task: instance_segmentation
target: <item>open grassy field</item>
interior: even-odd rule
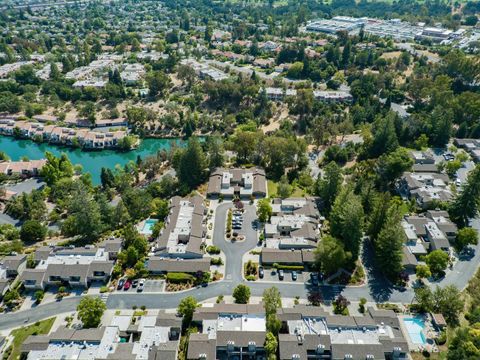
[[[270,198],[275,197],[276,197],[278,184],[275,182],[271,180],[268,180],[267,184],[268,190],[268,195]],[[305,196],[304,193],[304,192],[301,188],[297,187],[295,187],[290,197],[301,197]]]
[[[37,322],[29,326],[18,329],[12,331],[13,338],[13,348],[8,360],[15,360],[20,359],[20,352],[22,343],[31,335],[36,334],[34,335],[48,334],[55,320],[55,317]]]

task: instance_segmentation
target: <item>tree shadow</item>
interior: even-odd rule
[[[389,300],[391,296],[394,289],[393,285],[381,272],[376,266],[374,256],[374,251],[370,243],[367,239],[364,243],[361,256],[362,256],[362,261],[365,268],[366,275],[368,280],[368,285],[370,293],[373,299],[377,302],[384,302]]]

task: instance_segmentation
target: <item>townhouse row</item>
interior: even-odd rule
[[[0,119],[0,135],[13,136],[67,146],[78,146],[87,149],[108,149],[121,148],[121,144],[123,139],[128,136],[128,132],[123,130],[103,132],[86,129],[77,129],[52,125],[47,125],[37,122],[21,121],[17,121],[10,119]]]

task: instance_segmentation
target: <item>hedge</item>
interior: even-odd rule
[[[212,245],[209,246],[208,245],[206,249],[207,253],[212,254],[220,254],[220,248],[216,246]]]
[[[304,266],[298,265],[278,265],[277,269],[279,270],[292,271],[302,271],[304,270]]]
[[[191,275],[186,273],[176,272],[172,272],[167,274],[167,281],[173,283],[177,284],[182,283],[193,282],[195,278]]]

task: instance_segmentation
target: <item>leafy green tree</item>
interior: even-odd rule
[[[458,194],[450,206],[449,212],[452,219],[458,226],[463,228],[469,224],[469,220],[473,218],[477,215],[480,203],[480,165],[477,164],[475,168],[469,173],[467,180],[464,184],[461,191]]]
[[[205,179],[207,164],[207,160],[199,141],[195,138],[190,138],[186,149],[181,149],[177,150],[178,154],[178,159],[176,164],[174,164],[180,184],[186,186],[189,191],[202,183]]]
[[[402,261],[402,251],[404,236],[404,232],[400,223],[401,221],[401,214],[398,207],[394,204],[390,206],[387,212],[385,221],[377,237],[374,241],[375,255],[376,263],[383,274],[389,279],[393,281],[397,279],[403,268]]]
[[[95,328],[100,325],[103,314],[106,309],[106,304],[98,297],[86,296],[81,299],[79,304],[77,307],[78,317],[82,322],[84,328]]]
[[[383,154],[387,154],[396,150],[399,144],[395,128],[395,114],[390,113],[385,117],[381,117],[376,120],[373,127],[373,139],[369,149],[369,156],[372,158],[376,158]]]
[[[149,89],[150,96],[155,97],[163,97],[166,91],[170,88],[171,84],[170,77],[162,71],[155,71],[147,76],[147,85]]]
[[[28,243],[42,241],[45,239],[47,232],[47,228],[38,221],[36,220],[26,220],[22,225],[20,232],[20,238],[23,242]]]
[[[383,154],[378,160],[377,171],[378,177],[378,181],[381,188],[387,189],[392,187],[397,179],[406,171],[408,171],[412,166],[414,162],[409,153],[407,149],[401,147],[388,154]]]
[[[20,99],[18,96],[9,91],[2,91],[4,92],[0,92],[0,112],[6,112],[12,114],[19,112],[21,110],[22,106]]]
[[[263,303],[265,310],[266,315],[273,314],[277,315],[277,310],[282,307],[282,304],[281,295],[277,287],[274,286],[264,290],[263,295]]]
[[[416,266],[416,277],[419,279],[423,279],[428,278],[432,276],[432,274],[429,267],[426,265],[421,265],[421,264]]]
[[[194,311],[200,306],[195,298],[191,296],[187,296],[181,300],[177,308],[177,313],[181,316],[183,317],[183,323],[185,327],[189,326],[192,320]]]
[[[258,201],[257,210],[257,215],[260,222],[264,223],[268,221],[272,213],[272,207],[268,198],[266,198]]]
[[[329,275],[333,274],[344,266],[351,255],[351,254],[345,252],[343,245],[340,241],[331,236],[328,235],[323,237],[318,243],[317,248],[315,251],[315,265],[325,273]]]
[[[284,199],[289,197],[291,194],[293,190],[291,185],[289,184],[288,179],[285,175],[283,176],[282,176],[279,183],[278,182],[277,190],[277,194],[280,198]]]
[[[56,184],[56,182],[63,178],[68,177],[72,177],[74,172],[73,166],[66,154],[62,153],[61,157],[55,157],[51,152],[46,152],[45,155],[47,162],[42,168],[40,173],[46,183],[50,186]]]
[[[208,166],[211,171],[218,167],[223,166],[224,162],[224,152],[223,143],[221,138],[217,136],[208,137],[206,141],[208,150]]]
[[[233,293],[233,297],[235,301],[235,303],[240,304],[247,304],[249,301],[251,292],[249,287],[243,284],[238,284],[234,289]]]
[[[275,360],[276,358],[277,351],[278,347],[278,341],[275,335],[271,332],[267,332],[265,340],[265,344],[264,347],[267,355],[267,359],[270,360]]]
[[[430,119],[430,126],[431,130],[429,134],[431,144],[436,147],[444,147],[448,142],[450,138],[452,132],[453,118],[453,113],[451,109],[443,106],[437,106],[431,114]]]
[[[91,124],[95,124],[96,118],[96,111],[95,104],[91,101],[87,101],[79,110],[79,116],[80,116],[88,120]]]
[[[337,195],[340,190],[343,180],[342,172],[340,167],[336,163],[332,161],[325,167],[324,172],[324,176],[322,177],[319,176],[315,184],[316,194],[320,197],[324,207],[327,214],[329,213]]]
[[[459,230],[455,241],[455,247],[460,251],[462,250],[469,245],[477,245],[478,243],[478,233],[476,229],[466,227]]]
[[[449,258],[448,254],[444,251],[439,249],[431,252],[427,255],[425,257],[426,264],[428,265],[433,275],[438,275],[442,273],[446,268],[448,264]]]
[[[351,187],[345,187],[339,193],[334,202],[330,216],[330,228],[332,236],[342,241],[345,247],[345,251],[352,253],[352,261],[356,261],[359,254],[360,245],[362,238],[362,233],[364,218],[363,208],[359,196],[355,195]]]

